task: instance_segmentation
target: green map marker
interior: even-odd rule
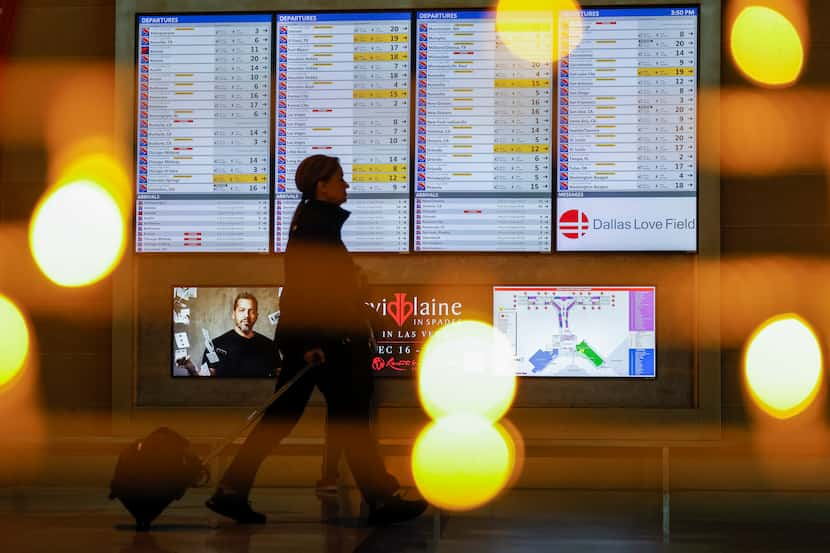
[[[594,365],[598,367],[602,365],[604,361],[584,340],[575,347],[577,351],[582,354],[590,360]]]

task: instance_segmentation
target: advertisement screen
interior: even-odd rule
[[[651,378],[656,376],[655,287],[578,287],[498,286],[493,288],[493,322],[495,327],[507,335],[514,349],[515,373],[520,376],[543,377],[590,377]]]
[[[280,362],[275,353],[273,339],[280,316],[281,287],[175,287],[173,291],[171,372],[177,377],[271,377],[276,375]],[[367,369],[381,377],[414,376],[421,349],[432,334],[443,326],[465,319],[489,321],[490,287],[389,285],[372,287],[366,306],[367,318],[372,325],[376,344]]]
[[[281,289],[276,287],[175,287],[173,291],[172,314],[172,344],[171,369],[173,377],[254,378],[268,378],[276,376],[280,363],[274,346],[273,339],[280,314],[279,302]]]
[[[443,287],[402,285],[373,287],[371,300],[366,303],[372,314],[377,348],[372,360],[372,370],[376,376],[413,376],[417,368],[418,357],[422,348],[431,335],[445,325],[463,320],[489,321],[489,287],[441,286]]]

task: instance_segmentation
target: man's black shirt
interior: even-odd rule
[[[278,364],[274,347],[273,341],[258,333],[254,333],[253,338],[245,338],[232,329],[213,340],[214,349],[219,359],[218,363],[210,363],[207,357],[207,351],[203,354],[202,363],[207,363],[214,372],[216,377],[271,377],[275,375]]]

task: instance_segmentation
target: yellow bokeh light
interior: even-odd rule
[[[79,180],[62,186],[50,193],[35,210],[30,228],[29,239],[32,254],[41,271],[50,279],[59,285],[72,287],[90,284],[106,276],[118,262],[123,254],[125,242],[125,227],[123,218],[117,202],[107,190],[93,181]]]
[[[822,354],[816,335],[808,323],[795,314],[785,314],[770,319],[761,324],[748,341],[744,356],[744,374],[746,386],[754,402],[765,412],[779,419],[791,418],[807,409],[816,397],[822,380]]]
[[[0,335],[0,387],[4,386],[16,376],[24,365],[29,349],[30,344],[28,327],[24,316],[14,303],[4,295],[0,294],[0,327],[2,331]]]
[[[427,427],[419,436],[415,443],[412,458],[413,475],[417,488],[428,502],[440,508],[451,510],[468,510],[481,506],[494,498],[505,486],[512,473],[515,451],[515,444],[508,444],[509,434],[496,428],[484,418],[471,415],[456,415],[443,418]]]
[[[499,0],[496,12],[496,30],[501,40],[516,57],[535,63],[548,63],[557,58],[571,52],[581,42],[582,36],[581,18],[579,14],[580,4],[574,0]],[[560,21],[569,28],[567,45],[558,40]],[[558,42],[560,49],[558,56],[554,50]]]
[[[434,419],[453,414],[477,414],[491,421],[496,421],[503,416],[512,402],[516,388],[516,378],[512,370],[512,351],[507,337],[490,325],[476,321],[463,321],[444,326],[430,338],[422,350],[419,361],[418,382],[419,395],[425,411]]]
[[[86,139],[73,144],[65,144],[60,152],[50,152],[50,170],[51,182],[57,182],[58,186],[68,183],[85,180],[94,182],[109,193],[116,200],[124,218],[130,214],[133,207],[134,198],[131,180],[124,169],[124,165],[118,161],[114,155],[108,151],[112,149],[105,139]]]
[[[743,9],[735,19],[731,29],[730,48],[737,67],[750,79],[758,83],[773,86],[782,86],[792,84],[800,75],[804,62],[804,48],[798,32],[790,20],[778,11],[762,6],[750,6]]]

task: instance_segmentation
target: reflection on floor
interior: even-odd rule
[[[20,488],[0,490],[0,552],[20,552],[219,553],[291,552],[295,553],[458,552],[463,553],[568,551],[637,552],[785,552],[830,550],[830,538],[827,496],[791,497],[781,496],[765,502],[751,494],[701,494],[675,499],[685,516],[674,515],[670,544],[663,544],[660,527],[658,494],[649,492],[515,490],[480,511],[435,518],[433,511],[407,524],[378,529],[366,527],[359,513],[359,499],[353,491],[341,491],[340,495],[323,503],[309,489],[257,489],[252,496],[254,507],[269,514],[269,523],[259,527],[243,527],[215,516],[203,507],[208,491],[193,490],[163,513],[149,533],[135,533],[130,517],[119,503],[106,500],[107,491],[99,489]],[[719,521],[704,514],[729,513]]]

